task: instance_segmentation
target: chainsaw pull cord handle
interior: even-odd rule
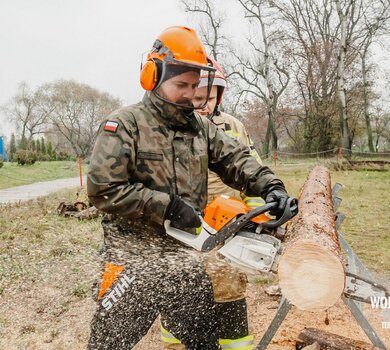
[[[262,227],[269,228],[276,228],[282,225],[288,221],[296,215],[297,215],[298,211],[298,201],[297,199],[293,197],[289,197],[287,200],[284,212],[280,218],[268,221],[260,224]],[[269,203],[271,204],[275,204],[275,202],[273,203]]]

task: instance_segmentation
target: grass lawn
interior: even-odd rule
[[[80,222],[76,219],[60,218],[55,211],[59,202],[65,200],[76,201],[75,190],[65,190],[34,202],[0,206],[0,300],[0,349],[85,349],[89,328],[89,323],[95,308],[91,295],[91,287],[99,270],[98,256],[97,252],[102,239],[100,229],[100,220]]]
[[[5,162],[3,167],[0,170],[0,189],[29,184],[40,181],[53,180],[63,178],[75,177],[79,175],[79,167],[77,162],[73,161],[53,161],[51,162],[37,162],[32,165],[27,165],[21,166],[16,163]],[[85,174],[87,170],[87,165],[83,164],[83,173]]]
[[[74,189],[56,193],[37,201],[10,205],[0,207],[0,300],[0,348],[5,348],[12,343],[13,348],[65,349],[69,348],[84,349],[89,335],[89,324],[96,306],[91,298],[91,287],[100,269],[97,251],[102,241],[102,232],[99,219],[88,221],[59,217],[56,212],[56,207],[61,200],[76,200]],[[370,270],[381,274],[389,285],[390,253],[389,220],[390,216],[390,171],[383,172],[373,171],[341,171],[332,173],[332,183],[339,182],[345,186],[339,195],[344,199],[339,209],[347,215],[341,230],[353,248]],[[278,167],[274,170],[285,182],[290,193],[297,196],[312,165],[301,165],[292,167]],[[74,163],[57,162],[57,166],[61,171],[57,172],[57,176],[67,171],[67,176],[77,176],[77,171]],[[46,164],[35,165],[43,171]],[[268,283],[266,276],[262,283]],[[60,169],[66,165],[70,169]]]

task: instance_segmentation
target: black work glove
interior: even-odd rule
[[[171,199],[164,216],[164,219],[169,220],[174,223],[176,227],[181,228],[196,228],[201,226],[201,221],[195,209],[189,204],[176,195],[171,195],[170,197]]]
[[[283,186],[277,185],[275,185],[266,190],[264,194],[266,204],[267,203],[274,202],[278,202],[278,206],[270,211],[269,213],[277,218],[281,217],[285,210],[285,208],[288,198],[290,197]]]

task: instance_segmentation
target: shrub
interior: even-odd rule
[[[18,149],[14,155],[14,159],[18,164],[23,165],[31,165],[35,163],[37,161],[38,157],[37,152],[29,150],[26,150]]]
[[[0,168],[2,168],[4,164],[2,157],[0,157]]]
[[[38,160],[41,161],[51,161],[51,159],[50,155],[46,154],[44,154],[40,153],[39,155],[38,153]]]

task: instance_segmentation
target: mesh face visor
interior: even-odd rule
[[[203,106],[199,107],[197,105],[196,109],[204,107],[207,103],[212,87],[216,69],[211,66],[202,66],[172,59],[170,60],[161,61],[155,60],[155,61],[159,68],[161,75],[158,80],[158,84],[153,90],[158,98],[179,108],[195,110],[195,108],[192,102],[194,95],[200,81],[200,76],[207,76],[208,78],[206,83],[207,87],[207,98]],[[171,100],[168,96],[174,96],[175,100]],[[167,82],[169,82],[169,88]]]

